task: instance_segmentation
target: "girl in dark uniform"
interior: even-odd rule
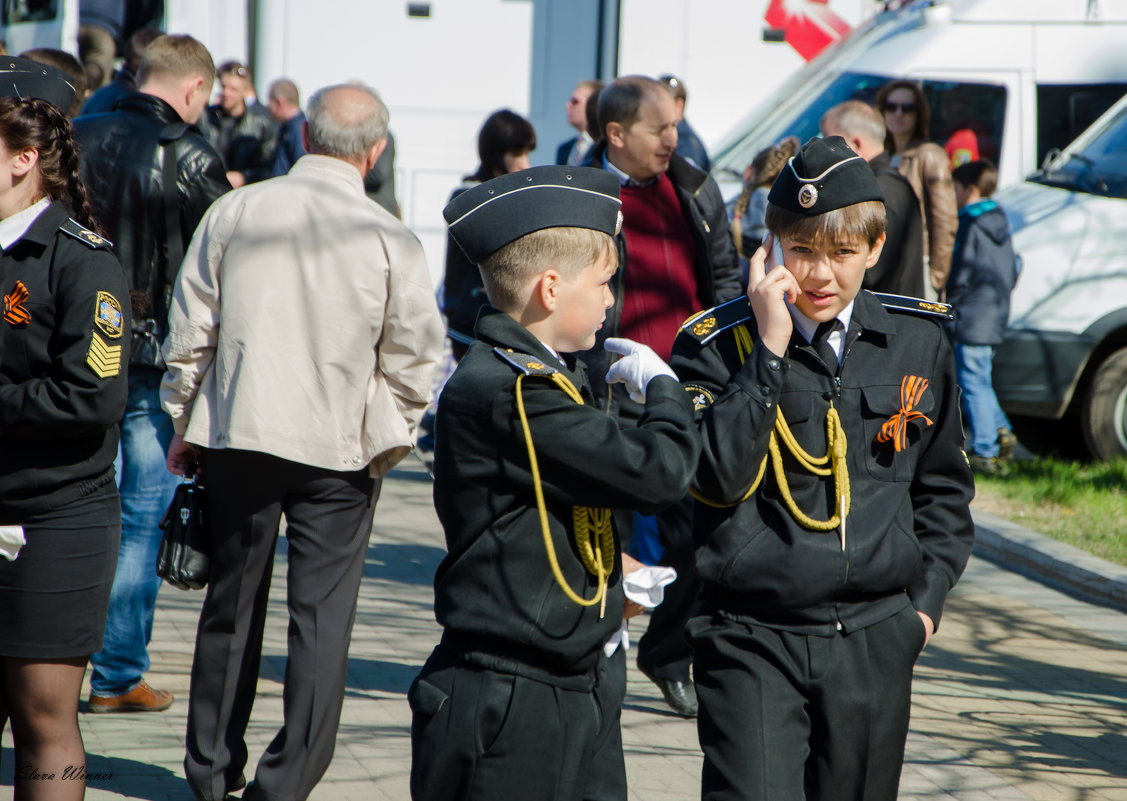
[[[120,537],[121,515],[113,465],[127,392],[124,370],[128,361],[129,303],[125,276],[107,241],[89,229],[93,224],[85,191],[78,177],[78,157],[70,123],[58,109],[43,100],[0,97],[0,293],[4,299],[0,325],[0,526],[17,540],[21,532],[26,542],[15,557],[0,559],[0,728],[10,718],[15,747],[15,797],[22,799],[81,799],[85,789],[85,755],[77,720],[79,694],[88,657],[100,648]]]

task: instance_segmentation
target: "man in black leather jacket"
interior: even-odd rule
[[[257,103],[247,103],[253,91],[250,69],[237,62],[229,61],[219,66],[216,74],[222,88],[220,103],[206,107],[199,121],[199,127],[222,158],[227,171],[227,179],[235,187],[269,178],[275,149],[278,127],[265,108]]]
[[[164,468],[165,451],[173,432],[170,418],[161,410],[158,391],[164,367],[158,351],[167,327],[168,301],[183,253],[201,217],[214,200],[230,189],[220,158],[194,126],[208,101],[215,67],[206,47],[188,36],[160,36],[146,49],[138,75],[138,93],[120,100],[114,112],[79,117],[74,124],[81,151],[81,169],[97,219],[112,242],[128,277],[133,315],[134,354],[129,367],[129,394],[122,426],[119,478],[123,518],[123,532],[102,651],[92,657],[90,712],[158,711],[172,704],[172,694],[149,687],[142,677],[149,666],[147,646],[151,633],[155,600],[160,581],[153,568],[161,537],[158,525],[179,479]]]

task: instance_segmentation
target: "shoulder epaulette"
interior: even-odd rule
[[[887,310],[912,313],[927,317],[949,320],[955,319],[955,311],[952,305],[936,301],[931,301],[913,297],[873,292],[873,294]]]
[[[751,318],[750,303],[746,297],[740,297],[691,316],[681,327],[681,331],[704,345],[720,333]]]
[[[82,242],[93,249],[107,249],[112,248],[112,242],[86,228],[73,219],[69,219],[60,226],[60,230],[72,237]]]
[[[545,364],[539,359],[527,354],[495,346],[494,353],[525,375],[549,376],[560,371]]]

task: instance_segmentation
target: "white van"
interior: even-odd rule
[[[1037,168],[1050,150],[1063,148],[1127,91],[1127,0],[918,0],[878,14],[785,81],[716,150],[713,173],[720,182],[738,181],[755,153],[789,134],[803,141],[817,134],[820,116],[833,105],[852,98],[872,102],[879,88],[892,79],[905,78],[920,81],[931,106],[931,138],[942,144],[956,131],[970,129],[977,138],[979,155],[998,164],[1000,185],[1017,182]]]
[[[1011,222],[1015,249],[1023,258],[1023,268],[1014,291],[1007,337],[994,358],[994,384],[1002,406],[1011,414],[1062,421],[1065,425],[1027,427],[1018,433],[1031,444],[1037,433],[1058,434],[1070,432],[1078,422],[1089,454],[1102,459],[1127,454],[1127,98],[1123,98],[1067,148],[1049,158],[1044,168],[1025,181],[1003,189],[995,196]]]

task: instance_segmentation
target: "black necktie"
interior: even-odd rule
[[[812,344],[816,352],[828,368],[836,374],[839,366],[839,361],[836,353],[828,341],[829,336],[836,330],[841,328],[840,320],[836,319],[820,323],[815,331]]]

